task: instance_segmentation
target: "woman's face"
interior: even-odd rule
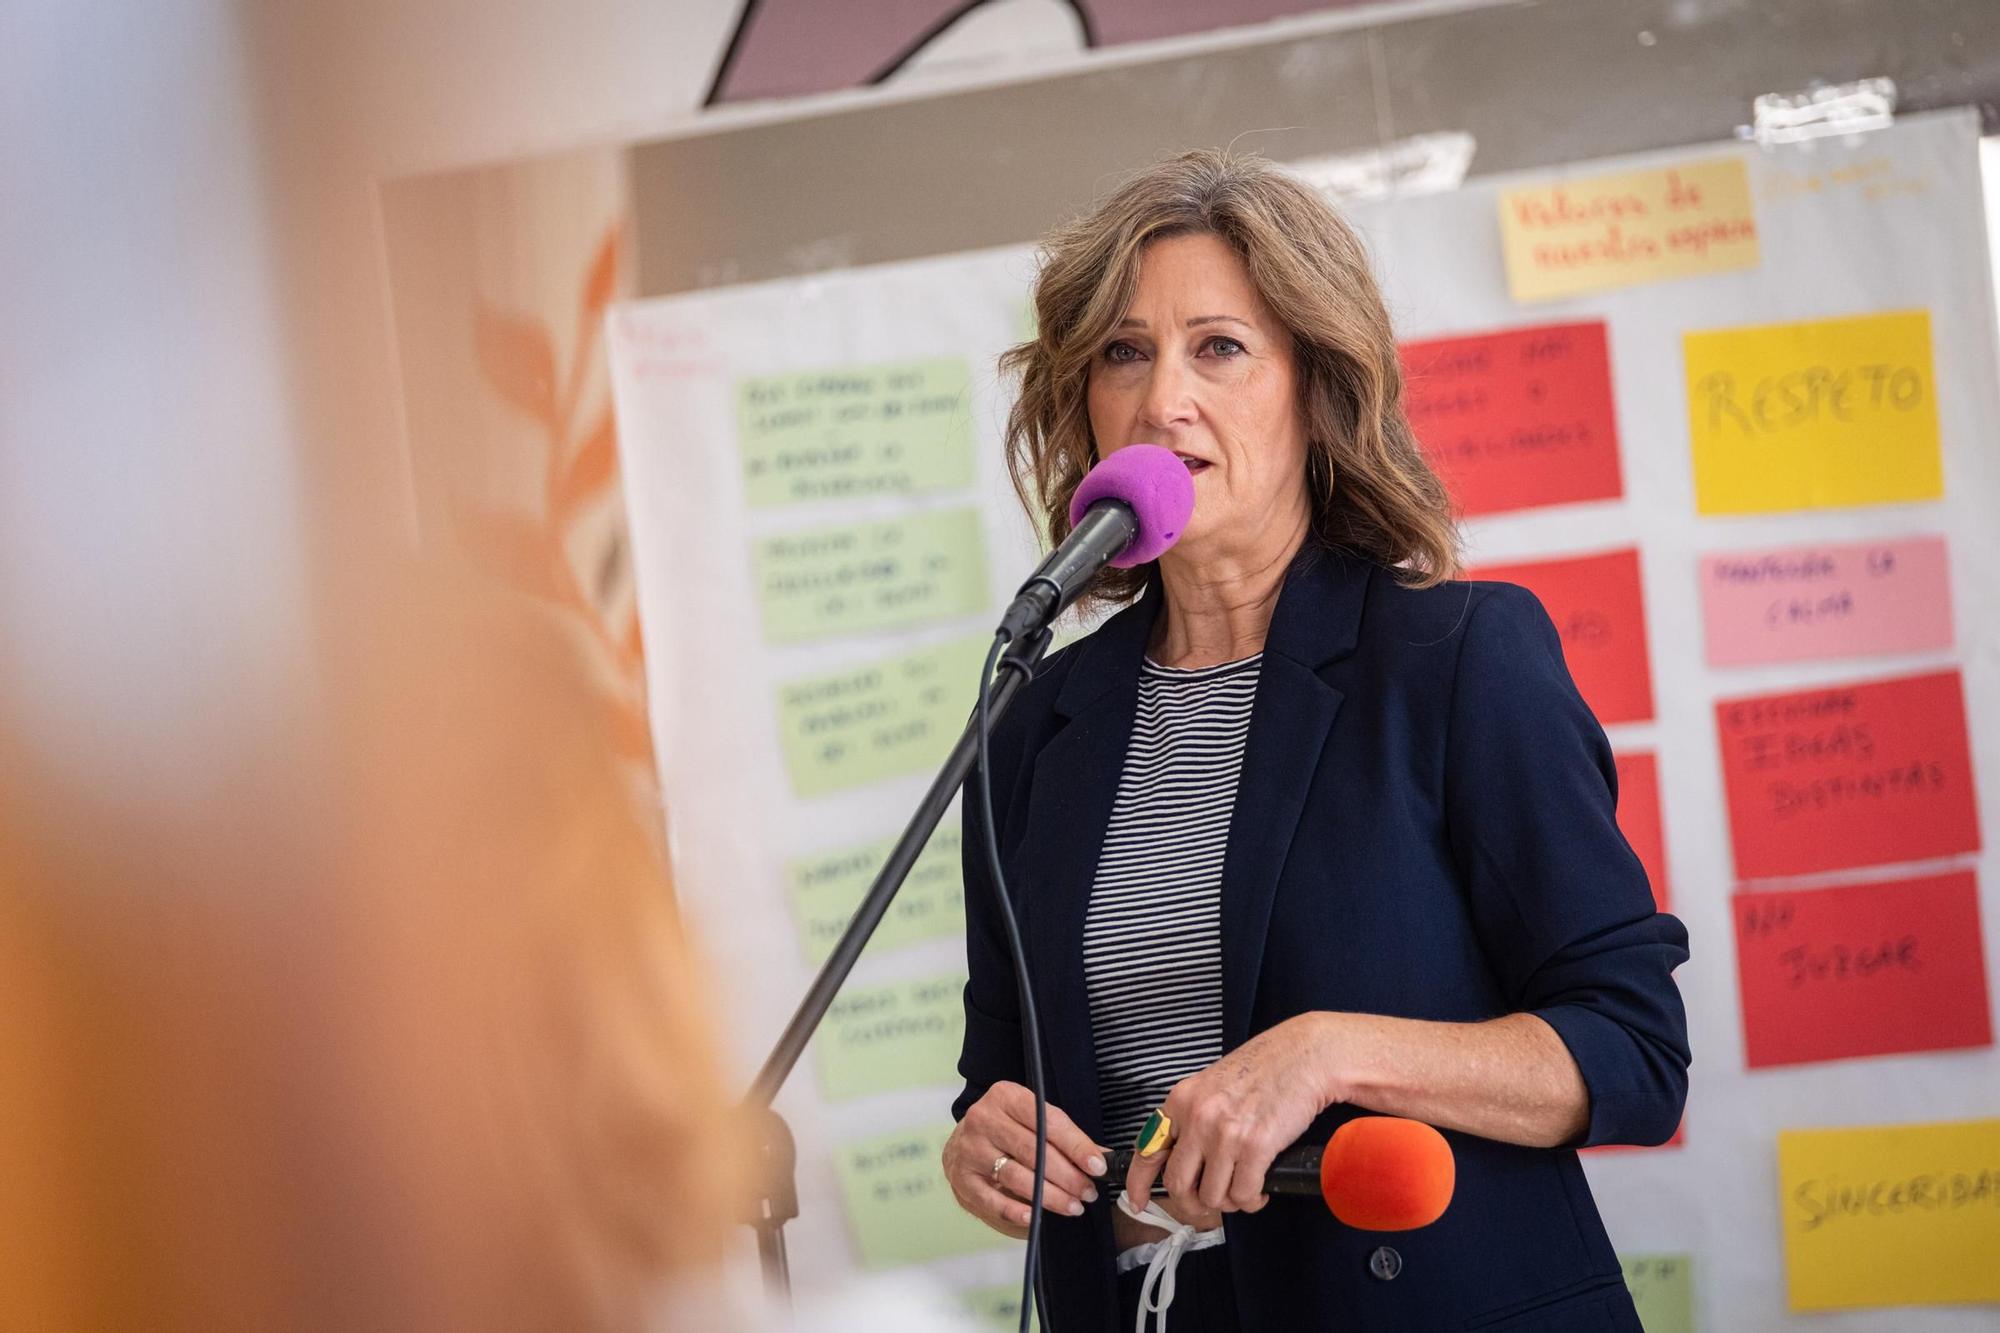
[[[1306,447],[1291,337],[1261,299],[1242,260],[1225,241],[1211,234],[1191,234],[1155,240],[1143,250],[1136,290],[1123,320],[1094,354],[1088,382],[1088,410],[1099,459],[1134,443],[1155,443],[1178,453],[1193,475],[1197,504],[1176,551],[1190,557],[1255,543],[1259,536],[1290,535],[1306,512]]]

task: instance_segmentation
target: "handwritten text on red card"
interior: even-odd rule
[[[1600,555],[1517,564],[1484,566],[1470,572],[1470,577],[1517,583],[1536,593],[1557,627],[1569,672],[1601,724],[1644,721],[1653,717],[1653,699],[1637,550],[1628,549]]]
[[[1406,379],[1405,408],[1416,437],[1465,516],[1620,497],[1622,484],[1605,327],[1601,321],[1527,328],[1406,343],[1400,348]]]
[[[1980,843],[1960,676],[1950,671],[1868,683],[1719,701],[1716,711],[1737,876],[1751,879],[1927,859],[1978,850]]]
[[[1753,1068],[1902,1052],[1987,1046],[1992,1042],[1975,876],[1969,871],[1922,878],[1809,890],[1737,893],[1733,904],[1747,1064]]]

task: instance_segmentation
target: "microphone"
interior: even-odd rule
[[[1125,569],[1150,562],[1177,542],[1195,505],[1193,483],[1185,465],[1174,453],[1158,445],[1135,444],[1114,451],[1089,471],[1072,499],[1069,516],[1073,529],[1024,582],[1000,622],[997,633],[1015,643],[1045,628],[1078,598],[1106,564]]]
[[[1451,1148],[1440,1132],[1423,1122],[1388,1116],[1365,1116],[1342,1123],[1325,1144],[1298,1143],[1280,1152],[1265,1175],[1264,1189],[1267,1194],[1320,1196],[1339,1222],[1363,1231],[1402,1231],[1426,1227],[1440,1218],[1451,1202],[1455,1186],[1455,1163]],[[1120,1179],[1129,1169],[1135,1150],[1127,1148],[1110,1153],[1107,1179]],[[1165,1195],[1164,1185],[1156,1180],[1152,1191],[1155,1196]]]

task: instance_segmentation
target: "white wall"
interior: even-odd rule
[[[421,2],[302,0],[243,9],[274,196],[284,283],[280,293],[297,370],[302,426],[319,492],[385,521],[384,537],[405,533],[408,501],[374,190],[376,181],[416,171],[467,165],[612,139],[689,114],[706,88],[710,61],[733,20],[734,6],[691,0],[583,0],[566,5],[443,0]]]
[[[0,723],[20,727],[82,781],[198,782],[183,766],[280,706],[280,676],[294,656],[298,567],[286,363],[278,344],[254,109],[231,4],[212,0],[157,6],[70,0],[15,0],[0,18],[0,462]]]
[[[574,0],[570,3],[474,0],[291,0],[244,9],[273,178],[280,200],[280,239],[307,426],[317,446],[342,459],[332,484],[355,487],[372,503],[390,503],[408,484],[400,469],[399,424],[373,193],[374,182],[403,175],[656,136],[695,119],[739,10],[738,0]],[[1000,63],[1028,71],[1075,53],[1081,38],[1074,18],[1060,0],[1003,0],[957,25],[899,76],[898,87],[947,82]]]
[[[408,532],[394,381],[372,183],[386,175],[616,137],[686,117],[698,104],[736,6],[699,0],[582,0],[575,4],[303,0],[277,5],[205,0],[142,6],[95,0],[15,0],[0,12],[0,440],[0,726],[24,727],[92,786],[117,773],[163,783],[187,779],[192,749],[237,739],[283,703],[300,661],[308,523],[337,500],[393,538]]]

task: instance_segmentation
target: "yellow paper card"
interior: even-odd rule
[[[959,1208],[942,1172],[941,1153],[952,1126],[948,1123],[923,1129],[894,1132],[844,1146],[838,1151],[836,1165],[845,1206],[861,1263],[873,1269],[920,1263],[1014,1244]]]
[[[1779,1136],[1780,1201],[1792,1310],[2000,1301],[2000,1118],[1968,1121],[1861,1128],[1782,1131]]]
[[[965,1023],[962,996],[967,974],[961,972],[846,990],[834,1001],[816,1041],[827,1098],[837,1101],[904,1088],[956,1083],[956,1064],[963,1044]]]
[[[1743,159],[1731,156],[1657,169],[1582,178],[1503,191],[1498,198],[1502,243],[1510,291],[1517,302],[1545,301],[1648,282],[1754,267],[1759,261],[1759,245],[1750,187]]]
[[[1697,510],[1704,514],[1742,514],[1891,503],[1938,498],[1944,486],[1928,311],[1905,311],[1826,320],[1693,332],[1683,337]]]

